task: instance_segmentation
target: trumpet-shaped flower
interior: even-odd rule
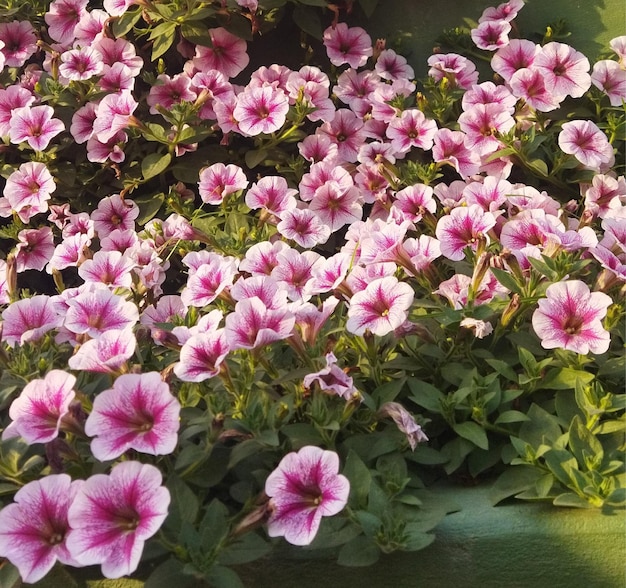
[[[367,330],[377,335],[382,336],[393,331],[404,323],[407,318],[409,309],[414,299],[414,290],[409,284],[399,281],[393,275],[373,280],[364,290],[354,294],[350,300],[348,311],[348,320],[346,324],[346,329],[353,334],[362,335]]]
[[[107,285],[113,288],[120,287],[129,288],[132,284],[132,279],[131,270],[136,266],[135,262],[126,255],[124,255],[118,251],[99,251],[94,254],[92,259],[87,260],[82,263],[78,270],[79,276],[86,282],[99,282]]]
[[[250,136],[255,136],[259,134],[270,134],[278,130],[284,125],[289,107],[287,95],[280,89],[272,86],[250,87],[237,96],[237,104],[234,109],[233,116],[238,121],[240,133]]]
[[[37,50],[37,38],[30,22],[26,21],[14,21],[0,23],[0,40],[3,44],[1,53],[5,56],[5,65],[9,67],[21,67]]]
[[[134,461],[125,461],[114,466],[109,475],[97,474],[87,479],[80,488],[70,506],[68,513],[68,519],[71,529],[67,537],[67,548],[81,566],[101,564],[103,575],[108,578],[117,578],[132,573],[138,567],[145,541],[156,533],[166,518],[170,501],[169,491],[162,485],[162,475],[156,467]]]
[[[569,95],[574,98],[579,98],[591,87],[591,78],[589,73],[590,65],[588,59],[569,45],[557,42],[549,42],[541,48],[534,59],[533,66],[543,75],[547,89],[556,96],[564,97]]]
[[[611,105],[619,108],[626,99],[626,77],[622,68],[619,63],[611,60],[601,60],[594,64],[591,76],[592,83],[609,97]]]
[[[601,321],[605,316],[612,300],[609,296],[601,292],[591,292],[584,282],[577,280],[571,280],[552,284],[546,289],[546,298],[538,300],[538,307],[533,314],[532,319],[533,328],[541,341],[541,345],[546,349],[561,348],[585,355],[590,352],[600,354],[607,352],[610,342],[610,333],[604,329]]]
[[[345,373],[340,367],[336,365],[337,359],[333,353],[328,353],[325,358],[326,360],[326,366],[317,372],[306,375],[303,380],[303,383],[306,388],[311,388],[314,383],[318,385],[320,390],[343,397],[346,401],[350,400],[357,391],[354,386],[352,377]]]
[[[73,388],[77,378],[61,370],[52,370],[46,374],[45,379],[35,379],[28,383],[17,398],[13,402],[9,410],[9,415],[12,421],[3,432],[2,437],[4,439],[20,436],[28,443],[46,443],[57,437],[59,432],[61,420],[69,411],[69,406],[75,396]]]
[[[23,223],[27,223],[31,217],[48,209],[48,201],[56,188],[54,180],[44,163],[28,162],[23,164],[7,178],[6,184],[3,193],[13,211],[17,213]]]
[[[68,520],[69,507],[83,482],[71,480],[68,474],[53,474],[28,483],[15,494],[14,501],[0,511],[0,557],[6,558],[17,567],[23,582],[34,583],[43,578],[52,568],[57,560],[63,564],[78,565],[67,547],[66,540],[69,529]]]
[[[78,49],[74,49],[64,52],[61,56],[61,63],[59,67],[59,73],[68,80],[76,81],[89,80],[92,76],[99,75],[103,70],[102,55],[96,50],[90,47],[86,47]]]
[[[27,270],[34,270],[41,271],[49,261],[53,254],[55,249],[51,227],[45,226],[38,229],[24,229],[18,233],[18,242],[15,248],[16,254],[16,267],[18,273]]]
[[[224,329],[216,329],[191,336],[183,345],[180,352],[180,362],[174,366],[174,372],[179,379],[186,382],[200,382],[215,376],[220,372],[220,366],[228,354],[230,349]]]
[[[427,119],[423,113],[417,109],[410,109],[402,112],[399,117],[394,117],[387,128],[387,135],[391,140],[391,144],[396,153],[401,154],[407,153],[413,147],[418,147],[425,150],[431,149],[433,145],[433,140],[437,131],[437,127],[435,121]]]
[[[224,165],[223,163],[216,163],[200,171],[199,177],[199,183],[198,187],[200,196],[203,202],[215,205],[219,205],[226,196],[244,190],[248,185],[248,181],[243,171],[240,167],[233,164]]]
[[[55,0],[50,4],[48,12],[45,15],[45,21],[48,26],[48,33],[52,39],[62,44],[69,44],[75,39],[74,30],[80,21],[81,17],[87,13],[86,8],[89,0]]]
[[[610,164],[614,156],[613,149],[606,136],[592,121],[584,120],[575,120],[562,124],[562,130],[559,134],[558,141],[559,147],[566,153],[572,155],[585,166],[599,171],[603,164]]]
[[[104,373],[113,372],[118,369],[134,354],[137,341],[131,329],[118,330],[112,329],[103,333],[96,339],[92,339],[82,344],[78,350],[68,361],[68,365],[71,369]]]
[[[52,107],[45,105],[31,107],[27,106],[14,109],[11,116],[9,133],[11,143],[18,144],[26,141],[32,149],[39,151],[45,150],[48,146],[51,140],[65,129],[64,123],[60,120],[53,117],[54,111]]]
[[[297,203],[295,197],[297,190],[289,188],[285,179],[280,176],[265,176],[251,186],[247,192],[245,198],[246,205],[252,209],[257,209],[262,208],[279,217],[286,211],[296,208]]]
[[[135,220],[139,214],[139,208],[136,203],[131,200],[127,200],[116,194],[99,200],[97,208],[91,215],[91,219],[100,239],[104,238],[117,229],[124,230],[135,229]]]
[[[237,271],[237,260],[232,257],[224,257],[215,253],[211,253],[208,261],[199,266],[197,270],[190,275],[186,286],[181,293],[181,300],[186,306],[202,307],[210,303],[218,297],[221,292],[232,284]]]
[[[324,223],[314,210],[294,208],[286,211],[282,214],[282,220],[278,223],[277,228],[280,234],[287,238],[292,240],[302,247],[308,249],[326,242],[330,236],[331,232],[331,227]]]
[[[94,400],[92,411],[85,424],[85,433],[94,438],[91,443],[92,454],[101,461],[115,459],[130,449],[153,455],[167,455],[174,451],[178,438],[180,403],[170,392],[168,384],[163,382],[158,371],[142,374],[127,374],[119,376],[115,381],[112,388],[99,393]]]
[[[196,54],[193,60],[193,65],[199,70],[205,72],[212,70],[217,70],[225,76],[229,78],[237,76],[249,64],[249,57],[246,51],[247,47],[246,41],[228,32],[225,28],[220,27],[213,29],[209,29],[209,33],[211,40],[211,47],[206,47],[200,45],[196,46]]]
[[[266,480],[265,491],[270,498],[271,515],[268,521],[268,533],[270,537],[284,536],[286,541],[295,545],[309,545],[316,535],[323,516],[332,516],[340,512],[347,503],[350,487],[348,479],[339,473],[339,459],[337,453],[312,446],[305,446],[298,451],[287,454]]]
[[[364,29],[357,27],[350,27],[345,23],[339,23],[332,27],[328,27],[323,34],[323,41],[326,48],[327,54],[332,64],[336,66],[340,66],[346,64],[355,69],[365,65],[368,59],[373,53],[372,43],[371,39]]]
[[[475,252],[480,242],[489,243],[488,232],[495,226],[496,222],[494,215],[483,210],[481,206],[475,204],[468,207],[456,207],[448,215],[441,217],[437,225],[435,233],[440,243],[441,251],[444,256],[457,262],[464,258],[464,249],[469,246]]]

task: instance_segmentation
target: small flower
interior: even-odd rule
[[[437,130],[437,126],[435,121],[427,119],[423,113],[417,109],[410,109],[402,112],[399,117],[394,117],[387,128],[387,135],[391,140],[391,144],[394,150],[398,154],[402,154],[406,153],[413,147],[418,147],[425,150],[431,149],[433,145],[433,140]]]
[[[441,217],[437,225],[435,233],[440,243],[441,251],[444,256],[457,262],[465,258],[464,249],[469,246],[473,251],[477,250],[480,243],[489,244],[489,238],[487,234],[497,223],[494,215],[483,210],[481,206],[475,204],[468,207],[456,207],[449,214]]]
[[[268,521],[268,533],[270,537],[284,536],[286,541],[294,545],[309,545],[316,535],[323,516],[332,516],[340,512],[347,503],[350,487],[348,479],[339,473],[339,459],[337,453],[312,446],[305,446],[298,451],[287,454],[266,480],[265,491],[270,498],[271,515]]]
[[[159,470],[154,466],[133,461],[125,461],[114,466],[109,475],[97,474],[87,479],[80,488],[68,511],[68,520],[71,529],[67,537],[67,547],[79,566],[102,564],[102,574],[108,578],[118,578],[132,573],[138,567],[145,541],[157,532],[167,516],[170,499],[169,491],[162,485],[162,476]]]
[[[18,242],[15,249],[16,253],[16,266],[17,272],[29,270],[34,270],[41,271],[49,261],[55,249],[52,231],[50,227],[45,226],[39,229],[24,229],[18,233]]]
[[[37,38],[30,22],[26,21],[13,21],[0,23],[0,40],[3,44],[1,53],[4,55],[6,67],[22,67],[26,62],[37,50]]]
[[[92,76],[100,74],[103,70],[102,55],[96,50],[90,47],[79,48],[64,52],[61,56],[61,64],[59,67],[59,73],[68,80],[78,81],[85,80],[89,80]]]
[[[47,211],[51,193],[55,191],[56,185],[53,178],[45,164],[36,162],[28,162],[23,164],[7,178],[6,184],[3,193],[10,205],[12,210],[17,213],[21,220],[26,224],[33,215]]]
[[[130,449],[153,455],[166,455],[174,452],[178,439],[180,403],[170,392],[169,385],[162,380],[158,371],[142,374],[127,374],[119,376],[115,381],[112,389],[105,390],[96,396],[93,405],[93,409],[85,424],[85,433],[94,438],[91,443],[91,449],[94,456],[101,461],[113,460]]]
[[[45,295],[39,295],[17,301],[8,306],[2,313],[3,324],[2,333],[2,341],[11,346],[17,344],[22,345],[27,342],[35,342],[41,339],[49,331],[62,325],[63,319],[55,310],[50,297]]]
[[[538,309],[533,313],[532,320],[533,329],[541,340],[541,345],[546,349],[561,348],[585,355],[589,353],[602,354],[608,350],[610,342],[610,333],[604,329],[601,321],[605,316],[612,300],[609,296],[601,292],[591,292],[584,282],[577,280],[571,280],[552,284],[546,289],[546,298],[538,300]]]
[[[79,370],[95,372],[110,373],[114,372],[122,366],[134,354],[137,341],[131,329],[120,330],[112,329],[103,333],[96,339],[91,339],[82,344],[78,350],[68,361],[68,366],[73,370]]]
[[[6,558],[18,568],[22,580],[27,583],[34,583],[43,578],[52,568],[57,560],[63,564],[76,565],[76,561],[67,549],[66,540],[69,529],[68,520],[68,509],[83,481],[73,482],[68,474],[50,474],[40,479],[30,482],[21,488],[15,495],[13,503],[8,505],[0,511],[0,557]]]
[[[337,359],[333,353],[329,353],[325,355],[326,362],[326,366],[317,372],[306,375],[303,380],[304,388],[311,388],[314,382],[318,385],[320,390],[343,397],[346,401],[351,400],[353,396],[357,391],[353,383],[353,379],[349,376],[340,368],[336,365]]]
[[[504,20],[487,20],[480,23],[477,28],[471,29],[471,37],[477,47],[484,50],[490,51],[494,51],[508,44],[509,40],[508,35],[512,28],[510,23]]]
[[[13,401],[9,410],[9,415],[12,421],[3,432],[2,439],[6,439],[18,436],[22,437],[28,444],[39,443],[47,443],[58,436],[61,420],[69,411],[69,406],[75,396],[73,388],[77,378],[61,370],[52,370],[46,374],[44,379],[34,379],[26,385],[18,398]]]

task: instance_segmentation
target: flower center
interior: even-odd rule
[[[568,316],[563,325],[563,329],[567,334],[572,335],[578,334],[583,326],[583,322],[581,318],[577,316]]]

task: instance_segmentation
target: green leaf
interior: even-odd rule
[[[178,530],[180,529],[184,521],[191,523],[195,521],[199,508],[199,501],[195,494],[181,478],[175,475],[170,475],[166,485],[171,495],[171,501],[169,513],[166,524],[171,528]]]
[[[297,5],[293,12],[293,20],[300,29],[311,36],[320,41],[322,40],[322,26],[319,14],[314,8],[307,6]]]
[[[474,422],[468,421],[461,423],[455,423],[452,427],[455,432],[460,436],[470,441],[482,449],[486,450],[489,448],[489,444],[486,432],[481,426]]]
[[[507,468],[499,477],[490,489],[488,493],[491,503],[494,506],[505,499],[531,488],[544,474],[540,469],[529,465],[520,465]]]
[[[572,470],[577,470],[577,463],[575,458],[571,453],[566,450],[558,449],[551,449],[545,453],[544,458],[547,466],[557,479],[565,486],[571,486],[572,482],[577,479],[572,476]]]
[[[250,150],[246,151],[245,156],[245,162],[248,167],[252,169],[263,162],[268,156],[268,151],[264,149],[258,149],[256,150]]]
[[[200,22],[192,21],[187,21],[181,25],[181,33],[184,38],[195,44],[207,47],[212,47],[212,41],[207,29],[206,25]]]
[[[200,526],[201,532],[201,546],[204,551],[208,553],[219,544],[229,531],[228,515],[228,511],[225,505],[217,499],[213,499],[207,508]]]
[[[359,524],[363,530],[366,536],[370,537],[374,537],[380,529],[382,525],[381,519],[375,515],[367,511],[363,510],[358,510],[355,514]]]
[[[434,413],[441,413],[442,402],[445,400],[445,395],[432,385],[418,379],[409,377],[407,381],[408,386],[412,393],[410,397],[411,400],[420,406]]]
[[[175,585],[178,588],[189,588],[195,585],[197,581],[192,577],[183,574],[183,570],[184,564],[176,559],[172,558],[162,563],[153,571],[144,584],[144,588],[170,588]]]
[[[496,420],[495,420],[494,424],[503,424],[527,421],[531,419],[525,414],[519,411],[513,410],[509,410],[500,414]]]
[[[526,415],[531,419],[521,426],[518,437],[536,448],[546,440],[553,443],[561,436],[562,431],[558,423],[558,419],[533,402]]]
[[[358,536],[343,546],[340,551],[338,557],[338,564],[353,567],[362,567],[371,565],[377,562],[380,556],[380,552],[375,542],[371,538],[364,536]]]
[[[172,159],[169,153],[163,155],[158,153],[153,153],[144,158],[141,165],[142,175],[145,180],[147,180],[163,173],[169,165]]]
[[[142,195],[134,199],[134,202],[138,205],[140,210],[139,215],[136,220],[136,223],[142,226],[152,219],[159,211],[165,199],[165,194],[159,193],[154,195],[150,194],[146,195]]]
[[[176,31],[176,23],[169,22],[165,22],[158,25],[152,31],[149,38],[154,40],[152,51],[151,60],[153,62],[165,53],[172,45],[175,39]]]
[[[565,367],[566,368],[554,368],[549,370],[541,383],[541,389],[561,390],[568,389],[575,389],[577,382],[586,385],[593,381],[594,375],[588,372]]]
[[[618,507],[623,507],[626,503],[626,488],[617,488],[606,498],[605,503],[606,505]]]
[[[572,493],[564,493],[559,495],[552,501],[555,506],[571,507],[582,508],[591,508],[592,506],[589,502],[576,494]]]
[[[539,159],[535,159],[528,162],[528,166],[529,168],[543,177],[548,177],[549,173],[547,165],[543,160]]]
[[[604,451],[601,443],[585,426],[579,417],[575,416],[570,424],[569,433],[569,445],[572,452],[580,465],[586,465],[588,459],[593,457],[598,465],[602,462],[604,455]]]
[[[496,268],[490,268],[492,273],[496,278],[498,282],[511,291],[515,293],[521,294],[522,289],[513,275],[506,271]]]
[[[372,397],[376,399],[378,407],[379,407],[388,402],[394,401],[404,386],[407,378],[401,378],[399,379],[388,382],[376,388],[372,393]]]
[[[517,374],[508,363],[501,360],[488,358],[486,362],[492,367],[501,375],[512,382],[517,383],[518,381],[518,376]]]
[[[350,504],[354,506],[365,505],[369,491],[372,477],[368,468],[355,451],[351,449],[347,456],[342,474],[347,477],[350,482]]]
[[[237,565],[247,563],[263,557],[271,551],[271,545],[262,539],[259,535],[252,533],[247,533],[240,538],[236,543],[230,544],[227,548],[220,552],[218,560],[220,564],[227,565]]]
[[[402,549],[404,551],[417,551],[423,549],[432,543],[435,538],[434,534],[423,532],[422,527],[418,522],[417,524],[411,523],[407,523],[404,530],[405,536],[404,543]]]
[[[214,566],[208,575],[208,581],[212,588],[246,588],[235,571],[229,568],[221,566]]]
[[[0,586],[8,588],[20,588],[21,582],[20,575],[18,569],[7,561],[4,561],[0,566]]]
[[[129,32],[130,32],[141,16],[141,10],[139,8],[133,11],[129,10],[122,15],[114,20],[112,26],[112,31],[115,37],[118,38],[124,37]]]

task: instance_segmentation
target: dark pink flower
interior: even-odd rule
[[[15,494],[14,501],[0,511],[0,557],[6,558],[18,568],[22,580],[27,583],[34,583],[43,578],[52,568],[57,561],[70,565],[78,565],[66,546],[66,538],[69,530],[68,513],[69,508],[83,482],[79,481],[73,482],[68,474],[50,474],[42,478],[28,483]]]
[[[428,64],[430,68],[427,74],[436,81],[439,81],[445,77],[455,86],[464,89],[468,89],[478,81],[478,73],[475,66],[472,61],[460,55],[452,53],[446,54],[435,54],[428,58]]]
[[[523,8],[525,0],[509,0],[495,7],[489,7],[484,10],[479,20],[480,23],[487,21],[498,20],[512,21],[516,17],[519,11]]]
[[[382,336],[392,332],[403,324],[407,318],[409,309],[414,299],[414,290],[408,283],[399,282],[397,278],[390,276],[371,281],[365,289],[354,294],[350,300],[348,311],[348,320],[346,324],[346,330],[353,334],[360,335],[364,334],[366,330],[376,335]]]
[[[347,504],[350,487],[348,479],[339,473],[339,459],[337,453],[312,446],[305,446],[298,451],[287,454],[266,480],[265,491],[270,498],[271,515],[268,521],[268,533],[269,537],[284,536],[286,541],[295,545],[309,545],[316,535],[323,516],[332,516],[340,512]]]
[[[490,51],[494,51],[508,44],[509,40],[508,35],[512,28],[510,23],[505,20],[487,20],[482,22],[475,28],[471,30],[471,37],[475,45],[480,49]]]
[[[145,541],[156,533],[166,518],[170,501],[169,491],[162,485],[162,476],[159,470],[154,466],[133,461],[125,461],[114,466],[109,475],[97,474],[87,479],[80,488],[69,509],[68,520],[71,529],[67,537],[67,547],[80,566],[102,564],[102,575],[108,578],[118,578],[133,572],[139,564]]]
[[[26,62],[37,50],[37,38],[30,22],[26,21],[13,21],[0,23],[0,40],[3,44],[2,50],[5,60],[5,65],[9,67],[22,67]]]
[[[174,452],[178,439],[180,404],[170,391],[169,385],[162,380],[158,371],[141,374],[127,374],[119,376],[115,381],[112,388],[103,391],[95,397],[92,410],[85,424],[85,433],[94,438],[91,443],[92,454],[100,461],[108,461],[118,457],[130,449],[152,455],[166,455]]]
[[[418,109],[410,109],[402,112],[399,117],[394,117],[389,124],[387,130],[387,135],[391,140],[391,145],[397,154],[405,154],[413,147],[418,147],[424,150],[432,149],[434,137],[437,131],[437,126],[435,121],[426,118],[424,114]]]
[[[221,365],[230,351],[230,347],[224,329],[215,329],[193,335],[183,343],[180,353],[180,360],[174,367],[174,372],[179,379],[186,382],[200,382],[213,377],[219,373]]]
[[[124,90],[116,94],[110,94],[104,97],[99,103],[96,110],[96,117],[93,124],[93,136],[98,139],[101,143],[106,143],[115,137],[119,132],[123,131],[130,125],[132,114],[138,105],[129,90]]]
[[[207,47],[199,45],[196,46],[196,55],[193,59],[193,65],[199,70],[205,72],[212,70],[217,70],[228,78],[236,77],[249,64],[249,57],[246,51],[247,47],[246,41],[228,32],[225,28],[220,27],[213,29],[209,29],[209,33],[212,43],[212,47]]]
[[[497,50],[491,60],[491,65],[492,69],[508,82],[513,74],[519,69],[528,68],[532,68],[536,56],[542,48],[533,42],[525,39],[512,39],[509,44]]]
[[[602,354],[608,350],[610,342],[610,334],[604,328],[601,322],[613,300],[609,296],[601,292],[591,292],[586,284],[578,280],[571,280],[552,284],[546,289],[546,298],[538,300],[538,309],[533,313],[532,320],[533,328],[540,339],[543,347],[547,349],[561,348],[585,355],[589,353]]]
[[[52,39],[62,44],[69,44],[75,39],[74,30],[85,13],[88,0],[54,0],[50,5],[49,9],[44,18],[48,26],[48,33]]]
[[[592,83],[609,97],[610,104],[617,107],[621,106],[626,99],[626,75],[623,68],[617,62],[610,60],[601,60],[594,64],[591,76]]]
[[[19,108],[29,106],[35,101],[35,98],[29,90],[16,85],[11,85],[4,89],[0,89],[0,136],[5,136],[10,134],[10,123],[13,111]]]
[[[346,23],[339,23],[332,27],[328,27],[323,34],[323,41],[326,48],[327,54],[332,64],[336,66],[340,66],[346,64],[355,69],[365,65],[368,59],[373,53],[372,43],[371,39],[365,30],[359,27],[351,27],[350,29]]]
[[[117,229],[128,230],[135,228],[135,220],[139,214],[139,207],[131,200],[124,199],[121,195],[115,194],[115,195],[104,198],[99,201],[97,209],[91,215],[91,219],[94,223],[94,227],[97,232],[100,239],[104,238]]]
[[[137,264],[129,257],[117,251],[97,251],[92,258],[85,261],[79,267],[78,272],[79,276],[86,282],[97,282],[105,284],[113,288],[118,287],[129,288],[132,284],[132,278],[131,271]]]
[[[480,168],[480,155],[465,145],[466,135],[463,131],[454,131],[446,128],[442,128],[437,130],[434,136],[434,143],[432,151],[434,161],[440,163],[448,163],[464,178],[476,174]]]
[[[52,107],[45,105],[31,107],[27,106],[14,109],[11,116],[9,132],[11,143],[18,144],[26,141],[31,148],[37,151],[42,151],[47,148],[51,140],[65,129],[63,122],[57,118],[52,118],[54,111]]]
[[[564,123],[558,137],[558,142],[559,146],[565,153],[573,155],[575,158],[588,168],[600,171],[603,165],[610,164],[614,159],[613,149],[606,136],[592,121],[584,120],[576,120]]]
[[[43,270],[53,254],[55,249],[51,227],[45,226],[39,229],[24,229],[18,233],[18,242],[15,248],[16,256],[16,266],[17,272],[33,269],[39,271]]]
[[[18,436],[22,437],[28,444],[49,442],[58,436],[61,420],[69,411],[69,407],[75,396],[74,386],[76,381],[75,377],[61,370],[50,370],[43,379],[34,379],[25,386],[19,396],[14,400],[9,409],[9,415],[12,421],[5,429],[2,435],[2,440]]]
[[[157,77],[155,84],[151,86],[149,94],[146,100],[152,114],[160,114],[156,106],[169,110],[176,104],[183,102],[193,102],[197,97],[196,92],[191,89],[191,79],[186,74],[182,73],[171,77],[166,74],[162,74]]]
[[[393,81],[400,79],[413,79],[414,75],[414,70],[407,62],[406,58],[398,54],[393,49],[384,49],[379,55],[376,61],[375,70],[382,79]]]

